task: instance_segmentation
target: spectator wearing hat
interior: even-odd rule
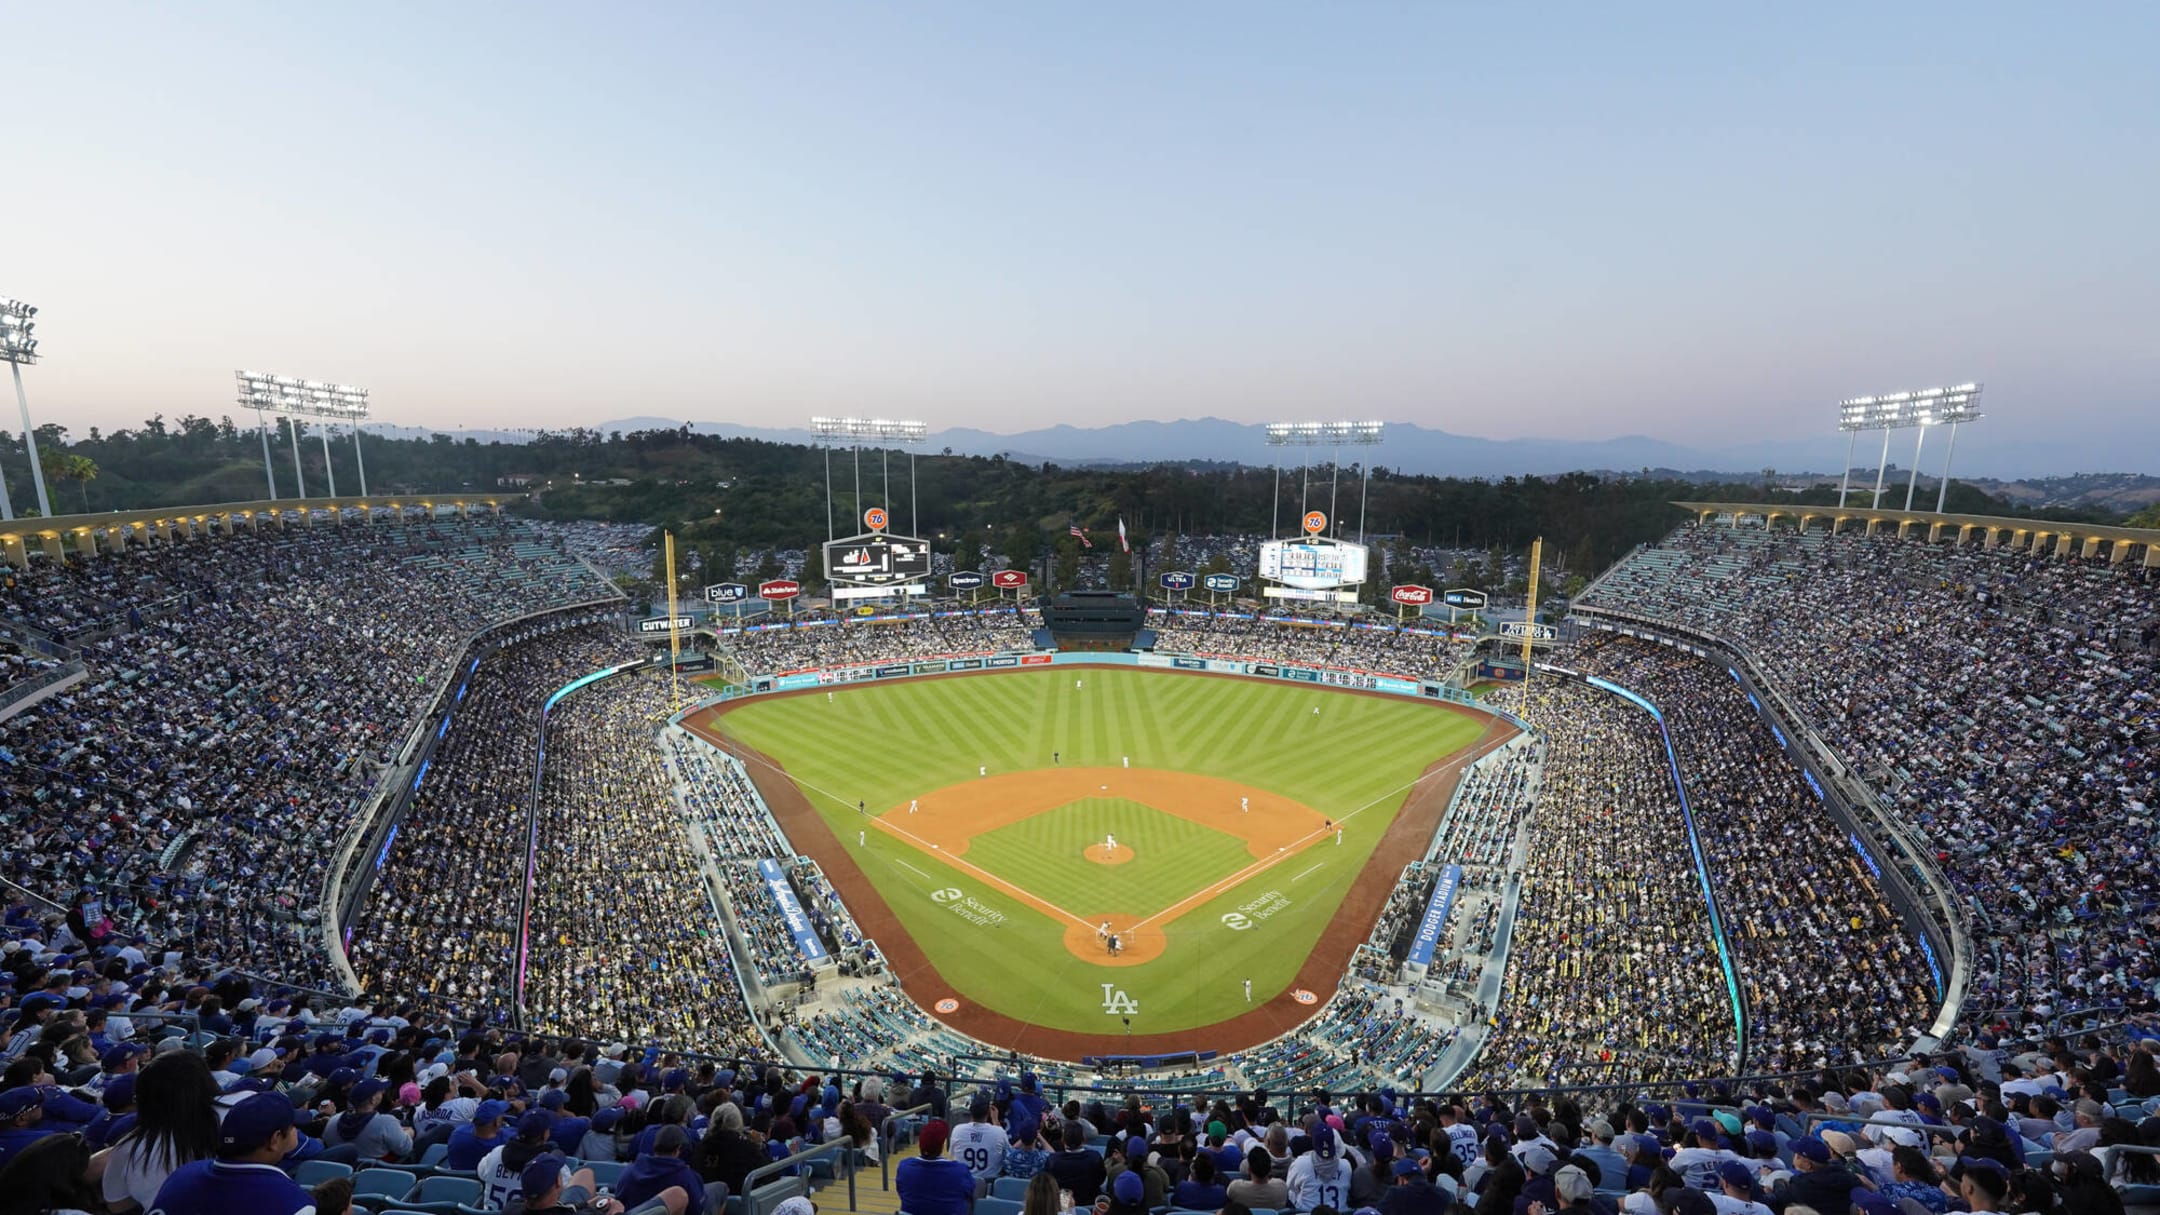
[[[86,1141],[93,1150],[102,1150],[115,1138],[134,1125],[136,1076],[132,1073],[114,1079],[106,1085],[101,1097],[102,1108],[99,1114],[83,1131]]]
[[[1334,1128],[1323,1122],[1310,1130],[1311,1151],[1297,1157],[1290,1165],[1284,1183],[1288,1203],[1298,1211],[1309,1212],[1320,1206],[1339,1211],[1346,1210],[1351,1190],[1352,1169],[1345,1157],[1342,1144]]]
[[[1397,1160],[1393,1168],[1395,1184],[1382,1198],[1379,1205],[1380,1215],[1445,1215],[1451,1208],[1452,1197],[1428,1180],[1415,1159]]]
[[[1809,1135],[1792,1142],[1794,1175],[1772,1206],[1779,1211],[1790,1205],[1802,1205],[1819,1212],[1842,1211],[1851,1205],[1851,1193],[1857,1188],[1865,1188],[1865,1183],[1845,1166],[1822,1138]]]
[[[1151,1209],[1168,1204],[1172,1186],[1170,1175],[1156,1160],[1145,1137],[1136,1134],[1126,1139],[1124,1152],[1115,1163],[1106,1161],[1106,1171],[1113,1184],[1117,1177],[1130,1173],[1139,1175],[1144,1187],[1144,1204]]]
[[[1116,1174],[1108,1183],[1109,1201],[1104,1215],[1147,1215],[1149,1208],[1145,1199],[1145,1183],[1137,1173],[1128,1170]]]
[[[1600,1186],[1613,1190],[1625,1188],[1628,1174],[1628,1162],[1615,1147],[1616,1132],[1609,1121],[1598,1119],[1586,1128],[1590,1143],[1571,1152],[1570,1161],[1583,1167],[1593,1182],[1593,1188]]]
[[[1713,1204],[1720,1215],[1771,1215],[1770,1209],[1762,1200],[1763,1196],[1758,1176],[1753,1166],[1744,1161],[1735,1160],[1721,1163],[1717,1168],[1719,1189],[1710,1195]]]
[[[483,1188],[484,1205],[500,1209],[513,1198],[523,1194],[528,1166],[544,1156],[560,1163],[561,1158],[551,1153],[550,1134],[554,1119],[544,1111],[534,1110],[525,1113],[516,1123],[514,1133],[482,1158],[476,1168],[476,1175]],[[570,1174],[564,1169],[564,1183],[569,1184]]]
[[[574,1158],[589,1162],[612,1162],[620,1160],[616,1132],[625,1114],[619,1107],[610,1106],[595,1110],[574,1154]]]
[[[1558,1168],[1553,1175],[1552,1181],[1559,1211],[1575,1215],[1589,1215],[1593,1208],[1591,1204],[1595,1189],[1595,1183],[1588,1173],[1579,1165],[1571,1163]],[[1767,1207],[1761,1215],[1768,1215]]]
[[[412,1150],[412,1137],[393,1115],[380,1111],[382,1100],[390,1086],[388,1080],[369,1078],[353,1086],[347,1111],[329,1120],[324,1130],[325,1141],[331,1145],[352,1144],[362,1161],[392,1161],[406,1158]]]
[[[59,1132],[43,1125],[45,1097],[43,1090],[35,1086],[23,1085],[0,1092],[0,1166],[4,1164],[16,1154],[38,1140]]]
[[[278,1164],[299,1144],[294,1107],[286,1096],[276,1093],[255,1093],[231,1108],[218,1128],[215,1158],[190,1162],[173,1171],[158,1189],[148,1208],[162,1215],[297,1215],[314,1210],[314,1198],[285,1174]]]
[[[976,1180],[968,1166],[944,1156],[950,1130],[942,1119],[933,1118],[923,1126],[918,1138],[919,1156],[902,1160],[896,1170],[895,1185],[902,1209],[913,1215],[967,1215],[975,1196]],[[1092,1203],[1094,1197],[1091,1193],[1085,1201]],[[1100,1162],[1097,1158],[1098,1186]],[[1076,1202],[1082,1200],[1075,1189]]]
[[[444,1167],[462,1171],[475,1169],[486,1155],[504,1143],[503,1122],[509,1111],[508,1103],[499,1099],[490,1099],[479,1102],[471,1122],[455,1127],[448,1140]]]
[[[727,1187],[720,1183],[706,1184],[683,1158],[691,1142],[688,1132],[681,1126],[668,1126],[656,1137],[653,1151],[641,1156],[623,1171],[616,1184],[616,1196],[632,1212],[657,1202],[673,1215],[708,1215],[721,1209],[727,1198]]]
[[[1678,1149],[1670,1159],[1670,1165],[1689,1187],[1709,1193],[1718,1189],[1717,1169],[1726,1161],[1738,1161],[1741,1157],[1723,1146],[1723,1133],[1718,1123],[1707,1117],[1697,1117],[1690,1126],[1691,1143]]]
[[[544,1153],[527,1162],[520,1172],[519,1191],[503,1203],[503,1215],[622,1215],[626,1206],[613,1197],[596,1199],[594,1173],[587,1168],[571,1173],[563,1157],[550,1153]],[[682,1209],[669,1207],[670,1215],[683,1215]],[[663,1209],[661,1205],[649,1204],[646,1209],[652,1211]]]

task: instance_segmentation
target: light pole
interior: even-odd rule
[[[1343,446],[1377,446],[1385,441],[1385,423],[1378,421],[1342,421],[1338,422],[1289,422],[1269,423],[1266,428],[1266,442],[1269,447],[1332,448],[1329,533],[1339,537],[1338,522],[1334,517],[1340,450]],[[1358,540],[1361,545],[1365,538],[1366,485],[1361,484]],[[1361,480],[1369,480],[1370,461],[1360,460]],[[1278,501],[1279,497],[1280,466],[1278,461],[1277,469]],[[1301,516],[1305,508],[1301,490]],[[1271,539],[1276,531],[1271,520]]]
[[[844,443],[854,448],[856,514],[859,522],[862,511],[860,496],[860,451],[865,439],[880,451],[887,499],[882,505],[891,512],[888,450],[894,446],[909,449],[910,532],[920,527],[916,511],[915,469],[912,448],[925,440],[928,428],[923,421],[902,419],[816,416],[811,419],[812,435],[826,450],[826,491],[828,522],[828,539],[834,538],[831,503],[830,451],[833,446]]]
[[[20,367],[26,363],[35,364],[38,356],[38,343],[33,331],[38,308],[7,297],[0,297],[0,359],[9,362],[23,426],[23,435],[40,514],[49,519],[52,515],[47,489],[35,440],[34,427],[28,407]],[[0,477],[0,514],[9,521],[14,518],[13,508],[5,487],[4,477]]]
[[[364,462],[360,452],[360,425],[371,413],[368,389],[241,370],[236,372],[240,405],[257,410],[259,419],[265,411],[284,419],[291,435],[298,497],[306,498],[298,441],[298,418],[319,419],[330,497],[336,497],[334,470],[330,445],[330,431],[338,420],[352,423],[361,497],[367,496]],[[268,439],[264,436],[266,478],[270,475]],[[271,497],[276,500],[275,484],[271,477]]]
[[[1983,388],[1978,382],[1959,385],[1852,398],[1840,402],[1840,429],[1850,433],[1847,472],[1841,480],[1839,506],[1845,506],[1850,468],[1850,450],[1860,431],[1881,430],[1883,439],[1871,508],[1879,510],[1886,476],[1890,432],[1910,428],[1919,429],[1904,510],[1911,511],[1916,490],[1919,465],[1927,427],[1948,423],[1952,428],[1952,452],[1957,425],[1983,417],[1976,407]],[[1941,513],[1945,502],[1950,469],[1950,453],[1946,452],[1942,483],[1938,491],[1937,513]]]

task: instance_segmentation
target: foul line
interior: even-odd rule
[[[1296,882],[1320,868],[1322,868],[1327,863],[1323,861],[1316,863],[1292,878],[1292,883]]]
[[[1158,920],[1173,920],[1195,905],[1209,901],[1300,853],[1332,832],[1325,826],[1287,845],[1275,855],[1258,861],[1137,922],[1125,931],[1135,931]],[[871,816],[869,822],[953,866],[971,873],[989,885],[1055,916],[1060,916],[1086,930],[1097,925],[963,859],[947,853],[903,828],[888,824],[883,816]],[[1433,767],[1409,781],[1383,793],[1334,820],[1336,829],[1356,816],[1431,779],[1482,756],[1484,744],[1498,718],[1490,715],[1477,740],[1454,758]],[[779,777],[821,794],[846,809],[845,798],[760,758],[756,760]],[[739,762],[748,757],[735,755]]]
[[[933,876],[898,858],[894,858],[894,863],[915,873],[927,880],[936,880]]]

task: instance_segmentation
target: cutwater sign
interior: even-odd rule
[[[827,960],[827,952],[813,930],[808,917],[778,863],[771,859],[761,859],[756,866],[787,927],[798,952],[805,961],[815,964]]]
[[[1430,898],[1407,958],[1407,964],[1429,968],[1435,954],[1440,935],[1446,921],[1462,877],[1462,867],[1457,864],[1450,864],[1443,869]]]
[[[642,620],[638,624],[639,632],[648,634],[669,632],[672,625],[676,629],[686,631],[695,627],[695,621],[693,617],[685,615],[671,618],[653,618]]]

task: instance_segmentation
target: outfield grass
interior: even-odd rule
[[[1349,695],[1309,685],[1096,667],[1062,669],[872,684],[752,701],[722,715],[720,729],[784,765],[944,977],[963,997],[1030,1023],[1096,1033],[1116,1031],[1119,1019],[1105,1011],[1101,984],[1109,981],[1141,1004],[1134,1032],[1166,1033],[1214,1023],[1246,1010],[1241,980],[1251,978],[1255,1003],[1280,998],[1424,768],[1476,742],[1480,720],[1407,699]],[[865,828],[856,803],[877,811],[965,780],[1050,766],[1055,751],[1060,764],[1165,768],[1216,776],[1293,798],[1343,824],[1342,844],[1323,843],[1174,920],[1163,956],[1139,965],[1106,968],[1065,949],[1064,924],[894,836]],[[1241,868],[1239,839],[1153,810],[1151,820],[1112,804],[1101,813],[1129,816],[1135,840],[1190,829],[1191,858],[1158,868],[1153,844],[1122,867],[1061,860],[1103,834],[1079,809],[978,836],[966,858],[1039,895],[1058,887],[1074,910],[1127,894],[1157,907],[1205,885],[1215,865]],[[940,903],[934,892],[964,890],[969,904]],[[1241,930],[1224,923],[1231,912],[1246,922]]]

